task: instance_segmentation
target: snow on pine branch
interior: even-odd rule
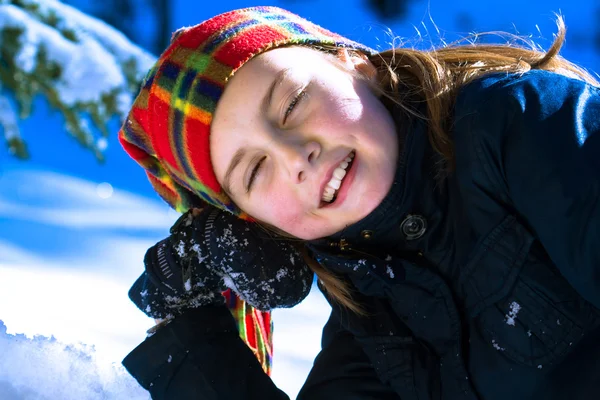
[[[0,66],[0,123],[4,128],[4,135],[11,152],[21,158],[27,158],[27,150],[19,132],[10,121],[12,106],[1,99],[7,100],[6,89],[16,101],[20,119],[30,115],[33,98],[40,93],[65,116],[66,130],[84,146],[93,151],[98,159],[102,160],[108,134],[107,123],[114,117],[123,120],[145,74],[154,62],[155,57],[133,44],[121,33],[103,22],[55,0],[0,0],[0,57],[3,61]],[[94,124],[97,133],[89,126]]]

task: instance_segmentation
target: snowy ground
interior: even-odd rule
[[[8,171],[0,181],[0,222],[0,226],[12,226],[16,236],[20,235],[14,224],[29,225],[36,223],[38,232],[46,231],[47,240],[61,239],[66,247],[48,254],[41,243],[32,243],[28,248],[16,246],[7,240],[0,241],[0,338],[0,400],[41,399],[45,400],[148,399],[148,394],[123,370],[120,360],[145,337],[145,331],[153,323],[134,307],[127,297],[127,289],[142,270],[141,260],[146,249],[160,238],[176,217],[160,203],[101,184],[45,171]],[[305,378],[320,347],[320,332],[330,309],[316,288],[307,300],[293,310],[277,310],[274,315],[276,352],[273,377],[277,385],[292,397],[296,394]]]

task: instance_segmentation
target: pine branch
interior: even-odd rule
[[[145,73],[154,62],[154,57],[133,44],[119,32],[100,21],[55,0],[0,0],[0,125],[3,129],[9,152],[19,158],[29,157],[26,145],[14,120],[14,115],[21,119],[30,117],[33,100],[38,94],[43,96],[53,108],[61,112],[65,119],[65,130],[83,146],[91,151],[100,162],[104,160],[103,154],[109,134],[107,124],[115,117],[121,121],[125,118]],[[18,112],[14,111],[8,98],[13,98]]]

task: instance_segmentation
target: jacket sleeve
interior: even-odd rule
[[[487,87],[485,80],[462,99],[469,99],[473,110],[470,128],[475,156],[488,161],[482,163],[484,171],[495,185],[494,192],[500,193],[503,201],[512,207],[542,243],[551,259],[569,282],[588,301],[600,309],[600,89],[582,81],[545,71],[531,71],[521,76],[502,79]]]
[[[262,369],[256,358],[239,337],[233,318],[225,306],[204,306],[187,311],[149,336],[123,360],[123,365],[144,389],[148,390],[153,400],[245,400],[250,399],[273,400],[289,400],[288,396],[278,388]],[[315,400],[375,398],[385,400],[397,400],[398,396],[391,388],[380,381],[369,359],[351,333],[342,328],[338,318],[333,313],[323,332],[322,349],[316,359],[308,378],[298,396],[297,400]]]
[[[225,306],[206,306],[188,310],[149,336],[123,360],[123,365],[142,387],[149,391],[153,400],[218,400],[222,399],[235,400],[260,399],[271,400],[289,400],[288,396],[277,388],[262,368],[253,353],[240,338],[232,315]]]

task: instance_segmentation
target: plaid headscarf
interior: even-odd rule
[[[373,54],[373,50],[322,28],[288,11],[274,7],[253,7],[224,13],[192,27],[183,28],[175,32],[170,44],[147,75],[140,92],[119,134],[119,140],[127,153],[144,168],[153,187],[166,202],[179,212],[184,212],[193,207],[203,208],[207,203],[233,213],[242,219],[251,219],[235,206],[231,200],[223,191],[215,176],[211,161],[209,141],[211,121],[219,99],[229,78],[246,62],[258,54],[277,47],[292,45],[341,47],[357,50],[367,55]],[[270,320],[240,301],[236,305],[252,315],[255,331],[265,333],[264,340],[270,347],[270,330],[256,324]],[[239,320],[241,333],[252,327],[243,326],[244,322]],[[268,359],[263,357],[263,366],[268,369]],[[234,310],[234,316],[242,315]]]

